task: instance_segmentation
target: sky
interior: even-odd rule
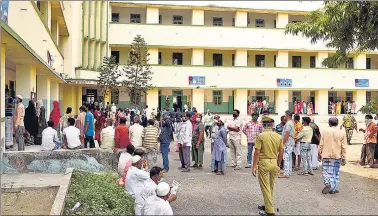
[[[175,1],[129,1],[127,2],[140,3],[166,4],[177,5],[184,5],[203,6],[214,5],[224,7],[246,8],[253,9],[266,9],[285,10],[308,11],[312,11],[317,9],[321,7],[324,1],[179,1]]]

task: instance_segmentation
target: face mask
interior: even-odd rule
[[[234,119],[235,118],[239,116],[237,114],[233,114]]]
[[[196,122],[200,122],[202,120],[200,118],[196,118]]]

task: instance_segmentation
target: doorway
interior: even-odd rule
[[[181,111],[183,108],[183,94],[182,90],[173,90],[173,106],[175,113],[179,107]]]
[[[310,101],[312,104],[313,108],[313,112],[316,113],[315,108],[315,91],[310,91]]]

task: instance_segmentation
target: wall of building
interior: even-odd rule
[[[213,54],[222,54],[223,67],[224,66],[232,66],[232,54],[235,54],[235,51],[233,50],[214,50],[208,49],[210,50],[205,50],[205,65],[209,66],[213,66]]]
[[[232,26],[232,18],[234,18],[234,12],[226,11],[205,11],[205,17],[204,15],[205,21],[204,19],[205,26],[213,26],[213,17],[222,17],[223,19],[223,26],[228,27]]]
[[[190,10],[182,10],[164,9],[159,9],[159,15],[161,15],[162,19],[162,24],[166,25],[170,25],[173,24],[173,15],[179,15],[183,16],[183,25],[191,25],[192,21],[192,11]]]
[[[263,19],[265,24],[265,28],[274,28],[274,20],[276,20],[276,14],[260,13],[253,13],[249,12],[248,14],[250,23],[249,21],[248,27],[255,27],[256,22],[254,21],[257,19]]]
[[[146,8],[128,7],[111,7],[111,12],[114,13],[119,13],[119,22],[122,23],[130,23],[130,15],[133,14],[140,14],[141,16],[141,23],[146,23]]]
[[[173,65],[173,53],[183,53],[183,65],[191,65],[191,61],[192,51],[191,49],[166,49],[162,48],[164,49],[159,49],[159,53],[160,51],[162,54],[162,58],[161,65]]]
[[[253,67],[257,66],[256,65],[256,55],[265,55],[265,67],[274,67],[274,58],[275,54],[277,57],[277,53],[276,51],[252,50],[248,50],[248,66]]]

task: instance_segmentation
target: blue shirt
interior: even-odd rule
[[[88,136],[94,136],[94,118],[93,114],[89,111],[86,113],[85,120],[85,126],[88,122],[89,124],[88,129],[85,135]]]
[[[14,110],[14,108],[13,107],[9,107],[8,104],[9,103],[13,102],[13,98],[9,97],[5,99],[5,116],[9,117],[13,116]]]

